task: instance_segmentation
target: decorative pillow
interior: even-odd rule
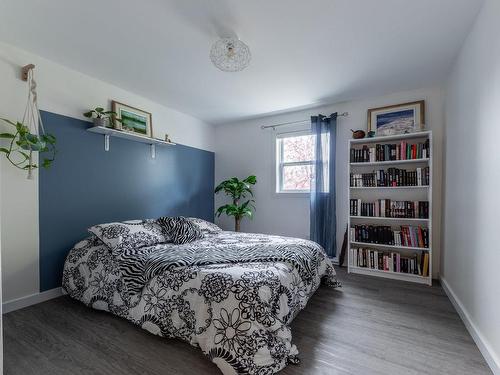
[[[203,238],[203,233],[201,229],[194,223],[188,219],[184,217],[160,217],[157,221],[167,233],[171,241],[175,244],[183,244],[191,242]]]
[[[161,226],[154,220],[135,220],[137,221],[117,222],[96,225],[89,228],[87,230],[95,235],[111,249],[114,255],[119,255],[124,249],[131,248],[138,248],[148,246],[153,246],[160,243],[170,242],[170,239]]]
[[[222,232],[222,229],[215,224],[205,220],[199,218],[189,217],[188,220],[197,225],[200,230],[205,234],[216,234]]]

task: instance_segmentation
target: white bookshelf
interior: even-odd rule
[[[430,157],[419,159],[364,162],[350,162],[350,153],[348,157],[348,229],[355,225],[385,225],[397,229],[401,225],[421,226],[428,228],[428,248],[412,247],[358,242],[351,239],[350,233],[348,233],[348,245],[347,249],[348,267],[348,272],[424,284],[432,285],[432,195],[433,173],[432,161],[433,155],[432,131],[414,133],[401,135],[350,140],[348,146],[349,154],[351,148],[361,148],[365,145],[369,147],[378,144],[396,144],[406,140],[409,144],[422,143],[429,139]],[[396,252],[404,256],[412,256],[416,254],[421,257],[425,252],[429,252],[429,271],[428,276],[386,271],[373,268],[362,267],[356,266],[356,259],[352,259],[350,248],[364,248],[391,253]],[[429,218],[398,218],[388,217],[350,216],[350,199],[360,199],[364,202],[373,202],[379,199],[422,201],[429,201]],[[410,170],[429,166],[429,186],[368,187],[350,187],[350,173],[368,173],[376,170],[392,168],[400,168]]]

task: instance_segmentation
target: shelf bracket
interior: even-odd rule
[[[109,151],[109,144],[110,136],[109,134],[105,134],[104,137],[104,149],[106,152]]]
[[[155,144],[151,144],[151,158],[154,159],[155,159],[156,155],[156,153]]]

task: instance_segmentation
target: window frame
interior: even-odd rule
[[[302,166],[307,165],[314,166],[314,160],[294,162],[283,162],[284,150],[283,139],[288,138],[304,136],[313,136],[310,128],[305,130],[300,130],[280,133],[276,134],[274,145],[276,150],[275,155],[275,177],[276,181],[275,192],[277,194],[303,196],[310,194],[310,189],[292,190],[287,190],[283,189],[284,172],[285,166]]]

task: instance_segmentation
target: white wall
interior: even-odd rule
[[[81,119],[83,111],[98,106],[110,106],[110,101],[114,99],[151,112],[153,116],[154,135],[162,139],[167,132],[173,141],[206,150],[214,151],[213,127],[198,119],[176,111],[107,83],[95,79],[14,47],[0,43],[0,117],[21,120],[27,96],[27,84],[20,79],[20,67],[29,63],[36,64],[35,77],[38,84],[39,104],[41,109]],[[34,181],[26,181],[26,174],[13,168],[2,158],[0,165],[1,171],[0,202],[3,280],[3,303],[39,292],[38,247],[38,175]]]
[[[0,370],[0,374],[3,375],[3,321],[2,290],[2,266],[1,255],[0,257]],[[2,224],[2,219],[0,214],[0,256],[2,253],[2,244],[1,240],[2,236],[1,232]],[[1,198],[2,182],[2,175],[1,170],[2,172],[1,165],[0,167],[0,196]]]
[[[441,200],[441,175],[443,131],[443,97],[441,88],[433,88],[398,93],[369,99],[340,103],[324,107],[216,126],[216,184],[226,178],[234,176],[243,177],[252,174],[257,175],[258,182],[255,188],[255,194],[257,210],[253,221],[245,219],[242,223],[242,231],[269,233],[308,238],[309,234],[309,195],[284,195],[275,193],[274,177],[275,169],[273,149],[274,135],[273,130],[262,130],[261,126],[306,119],[319,113],[326,115],[336,112],[349,112],[349,117],[339,117],[337,135],[336,171],[337,189],[337,247],[341,248],[344,232],[347,224],[348,208],[347,196],[348,182],[347,178],[348,142],[352,134],[350,129],[366,129],[367,108],[377,107],[422,99],[426,100],[426,119],[428,129],[433,130],[434,144],[434,187],[433,191],[434,211],[434,277],[439,269],[439,261],[441,214],[440,204]],[[224,228],[232,229],[233,225],[231,220],[222,216],[219,222]],[[220,196],[216,198],[216,208],[224,201],[224,197]]]
[[[498,193],[500,189],[500,155],[498,141],[499,136],[500,80],[500,2],[496,0],[487,0],[459,55],[448,82],[446,93],[446,112],[445,174],[444,245],[441,268],[441,276],[456,300],[480,348],[494,371],[500,375],[500,243],[498,239],[500,204]]]

